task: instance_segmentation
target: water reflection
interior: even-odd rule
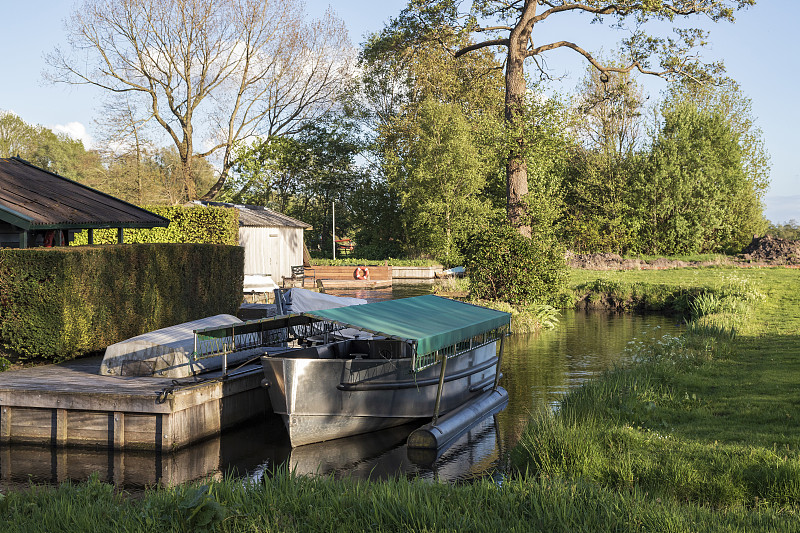
[[[286,465],[301,474],[380,479],[399,475],[446,481],[469,479],[493,473],[500,465],[504,453],[515,445],[532,411],[556,404],[566,391],[628,357],[625,349],[631,341],[677,333],[674,320],[664,317],[577,311],[564,311],[558,328],[531,335],[514,335],[507,339],[501,383],[509,393],[509,405],[504,411],[480,421],[440,456],[409,452],[405,445],[406,437],[416,426],[404,426],[370,434],[291,449],[280,418],[273,415],[175,452],[165,453],[23,446],[0,446],[0,487],[26,486],[29,481],[54,484],[69,480],[84,480],[94,471],[100,479],[133,490],[157,483],[174,484],[201,478],[219,478],[228,473],[254,479],[267,475],[277,466]],[[348,291],[347,295],[365,297],[372,301],[427,293],[430,287],[405,285],[390,291],[366,291],[361,296]]]

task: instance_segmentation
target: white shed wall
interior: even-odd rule
[[[291,266],[303,265],[303,229],[292,227],[239,227],[239,244],[245,249],[244,268],[244,275],[271,275],[274,280],[280,283],[281,277],[291,277]]]

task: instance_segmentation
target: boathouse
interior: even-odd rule
[[[263,206],[245,205],[217,202],[198,201],[197,204],[234,208],[239,210],[239,244],[245,249],[244,270],[245,276],[270,276],[278,283],[284,278],[292,277],[292,267],[304,265],[304,230],[312,229],[312,226],[296,219]]]
[[[123,228],[148,228],[169,226],[169,220],[109,195],[36,166],[18,157],[0,158],[0,247],[26,248],[37,246],[52,246],[67,245],[78,231],[89,230],[89,244],[93,244],[93,230],[101,228],[118,228],[118,242],[122,242]]]

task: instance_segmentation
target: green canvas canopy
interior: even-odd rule
[[[510,323],[511,314],[431,295],[308,312],[303,315],[336,322],[346,326],[367,330],[371,332],[416,343],[418,356],[426,355],[487,332],[506,326]]]

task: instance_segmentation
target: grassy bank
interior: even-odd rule
[[[800,272],[786,269],[689,269],[672,271],[572,272],[576,288],[599,276],[602,285],[629,288],[643,283],[674,287],[677,294],[690,288],[716,295],[716,303],[688,305],[697,319],[684,335],[653,345],[635,347],[637,363],[609,372],[565,397],[557,413],[536,414],[512,456],[517,468],[528,475],[571,482],[587,482],[617,493],[642,491],[663,502],[679,505],[700,505],[707,509],[748,511],[768,509],[786,518],[783,527],[794,526],[800,511],[800,411],[796,387],[800,377]]]

